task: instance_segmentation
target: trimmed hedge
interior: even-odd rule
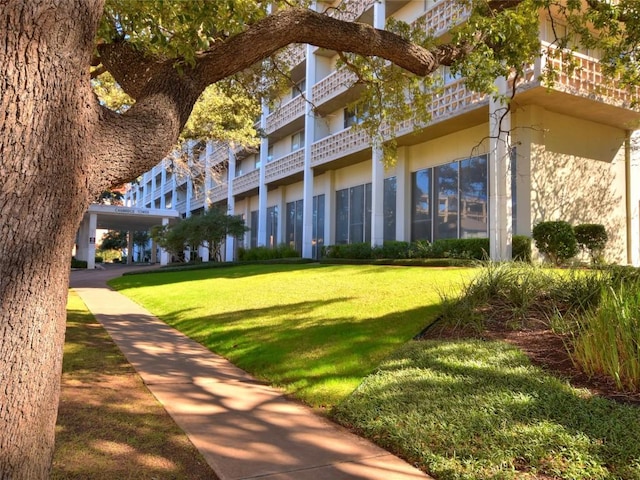
[[[544,254],[556,266],[573,257],[578,253],[578,245],[573,228],[568,222],[562,221],[547,221],[536,224],[533,228],[532,233],[532,237],[538,250]]]
[[[74,257],[72,257],[71,262],[71,268],[82,268],[86,269],[88,266],[88,265],[87,261],[85,261],[79,260]]]
[[[604,225],[600,224],[581,224],[575,226],[574,229],[576,240],[580,248],[587,251],[593,264],[601,263],[602,259],[602,253],[608,240],[608,235]]]
[[[285,244],[281,244],[273,248],[265,247],[256,247],[248,249],[240,248],[238,250],[238,257],[239,261],[257,261],[300,257],[301,255],[293,248]]]

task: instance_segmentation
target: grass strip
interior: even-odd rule
[[[185,435],[147,389],[106,332],[86,308],[81,299],[71,290],[67,308],[67,324],[60,403],[56,431],[56,445],[51,479],[77,479],[82,478],[96,480],[129,479],[216,479],[215,475]]]

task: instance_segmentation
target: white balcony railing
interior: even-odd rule
[[[283,105],[274,112],[267,116],[266,132],[271,133],[291,122],[304,115],[305,107],[305,101],[302,95],[299,95]]]
[[[313,86],[312,91],[313,101],[315,105],[320,105],[342,93],[349,89],[353,85],[356,80],[356,75],[350,70],[346,68],[342,68],[332,73]]]
[[[312,166],[317,166],[358,151],[368,148],[370,145],[369,137],[366,132],[350,128],[332,135],[312,144],[311,149],[312,160],[311,161]]]
[[[375,0],[351,0],[347,2],[341,2],[339,8],[329,8],[326,13],[330,16],[343,20],[350,21],[355,21],[367,10],[375,4]]]
[[[302,171],[304,166],[304,149],[300,149],[285,156],[271,162],[266,165],[265,180],[268,183],[294,174]]]
[[[211,203],[216,203],[227,199],[228,193],[228,187],[227,183],[222,183],[224,184],[217,185],[210,190],[209,191],[208,196]]]
[[[259,170],[254,170],[246,174],[238,177],[234,179],[233,184],[233,194],[237,195],[258,187],[259,181]]]
[[[424,20],[427,33],[435,38],[437,38],[445,34],[454,26],[460,23],[469,16],[470,12],[469,7],[456,0],[440,0],[428,10],[424,13]]]
[[[551,87],[556,90],[573,95],[589,98],[622,107],[629,107],[634,101],[629,91],[623,89],[604,75],[602,68],[598,60],[576,52],[571,55],[572,68],[569,70],[561,55],[547,42],[542,41],[543,53],[534,69],[538,74],[532,81],[540,83],[540,75],[548,68],[553,70],[555,79]]]

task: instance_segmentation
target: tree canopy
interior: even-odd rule
[[[398,124],[409,119],[420,125],[429,121],[429,102],[442,86],[438,77],[429,75],[442,65],[463,77],[468,87],[479,92],[497,94],[494,81],[497,77],[521,76],[543,50],[540,40],[540,21],[546,16],[552,19],[553,39],[546,53],[552,58],[563,56],[565,69],[576,68],[571,61],[572,52],[587,48],[598,51],[607,75],[634,91],[640,80],[637,58],[640,41],[640,8],[635,0],[606,1],[595,0],[452,0],[468,19],[452,29],[450,35],[436,39],[436,30],[422,18],[410,25],[390,18],[385,29],[395,35],[391,37],[366,25],[340,23],[339,18],[349,18],[350,3],[319,4],[323,14],[312,12],[309,0],[262,2],[248,0],[173,2],[161,1],[107,0],[97,37],[98,54],[94,57],[96,91],[112,109],[129,108],[151,75],[170,64],[176,71],[213,84],[203,92],[182,132],[182,138],[214,139],[241,144],[256,144],[256,132],[253,126],[262,99],[268,100],[294,85],[287,73],[292,65],[284,47],[293,42],[307,42],[338,51],[341,66],[353,70],[363,92],[350,108],[366,108],[370,114],[355,127],[366,129],[373,138],[393,146],[393,131]],[[246,56],[230,60],[227,73],[210,77],[206,67],[212,58],[235,50],[236,43]],[[243,39],[265,31],[275,39],[261,51],[247,51]],[[373,48],[347,41],[350,27],[372,41]],[[543,75],[552,84],[558,73],[549,63]],[[340,41],[332,41],[331,29],[340,29]],[[143,74],[134,66],[141,61],[146,67]],[[301,27],[283,32],[291,24]],[[311,31],[322,24],[324,32]],[[121,86],[131,97],[123,95]]]

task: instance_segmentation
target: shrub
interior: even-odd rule
[[[519,261],[529,263],[531,262],[531,257],[532,253],[531,248],[531,238],[527,236],[521,235],[514,235],[512,238],[512,260]]]
[[[247,249],[241,248],[238,249],[238,259],[241,261],[257,261],[300,257],[300,254],[293,248],[286,244],[282,244],[273,248],[265,247],[264,246]]]
[[[535,225],[532,232],[532,236],[535,242],[537,249],[541,252],[555,265],[560,265],[565,261],[575,256],[578,252],[578,246],[574,232],[570,224],[564,221],[545,221]]]
[[[385,241],[382,246],[377,246],[373,248],[372,253],[374,258],[381,259],[404,259],[409,258],[410,245],[408,242],[400,241]]]
[[[574,227],[574,233],[578,244],[581,249],[587,251],[590,257],[592,264],[602,263],[602,254],[608,240],[608,235],[603,224],[581,224]]]
[[[435,240],[431,245],[431,257],[436,258],[448,258],[471,259],[482,260],[487,258],[489,253],[489,238],[469,238],[467,239],[443,239]]]
[[[86,261],[79,260],[74,257],[72,257],[71,264],[71,268],[84,268],[86,269],[88,265]]]
[[[422,258],[420,259],[430,258],[432,255],[432,251],[430,242],[423,240],[418,240],[411,243],[409,249],[408,254],[409,258]]]
[[[104,258],[101,256],[96,255],[94,258],[96,264],[98,263],[102,263],[104,262]]]
[[[328,258],[355,259],[373,259],[373,253],[371,244],[362,242],[364,243],[343,244],[339,245],[327,246],[323,248],[324,255]]]

